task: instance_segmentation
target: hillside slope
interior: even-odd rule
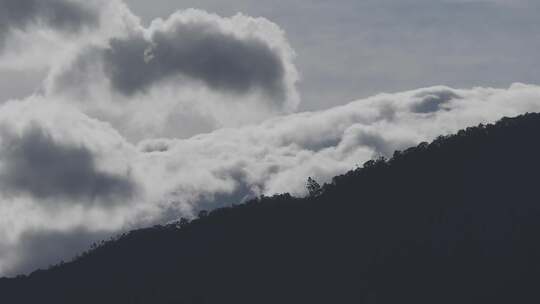
[[[100,246],[72,262],[24,277],[0,280],[0,302],[5,303],[294,303],[539,303],[538,287],[540,282],[540,114],[528,114],[512,119],[504,119],[494,125],[474,127],[397,154],[389,161],[382,160],[367,162],[365,166],[338,177],[308,198],[300,199],[285,195],[262,198],[240,206],[217,210],[192,222],[135,231]]]

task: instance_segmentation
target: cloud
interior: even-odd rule
[[[192,216],[202,209],[210,209],[261,194],[269,195],[282,192],[305,195],[305,179],[310,175],[322,183],[374,157],[391,156],[394,150],[402,149],[469,126],[494,121],[502,117],[540,110],[540,86],[515,84],[508,89],[478,88],[463,90],[440,86],[392,94],[381,94],[327,110],[286,115],[269,119],[259,124],[223,129],[185,139],[166,138],[145,140],[135,144],[128,141],[108,124],[89,117],[71,105],[37,96],[26,101],[12,102],[0,107],[0,119],[16,131],[15,145],[18,155],[12,165],[7,161],[14,157],[6,152],[5,144],[11,140],[2,140],[2,163],[0,170],[2,176],[14,172],[13,166],[28,158],[35,146],[54,150],[56,155],[46,152],[43,157],[56,160],[72,154],[85,160],[73,175],[84,179],[109,178],[122,184],[116,177],[133,181],[137,186],[137,195],[133,199],[128,195],[120,195],[117,204],[79,204],[80,196],[90,196],[95,190],[90,182],[73,195],[68,191],[60,198],[62,204],[52,204],[24,194],[20,191],[1,193],[0,213],[8,215],[0,220],[0,249],[10,256],[17,256],[23,241],[30,242],[25,233],[36,229],[64,233],[79,231],[82,237],[96,232],[108,234],[161,222],[184,216]],[[35,164],[36,176],[46,176],[54,180],[46,183],[61,190],[66,179],[55,171],[71,170]],[[14,273],[35,266],[30,255],[14,264],[13,260],[0,258],[0,271]],[[444,106],[444,110],[416,111],[416,105],[426,103]],[[41,189],[32,182],[19,186]],[[32,129],[32,123],[38,123],[40,132]],[[85,148],[92,152],[91,162]],[[4,186],[11,184],[0,180]],[[108,190],[119,189],[111,186]]]
[[[0,69],[20,71],[47,69],[66,61],[80,46],[90,43],[97,44],[102,44],[111,37],[120,35],[128,29],[137,27],[140,23],[139,18],[133,15],[122,0],[52,0],[48,1],[28,0],[0,0]]]
[[[0,48],[3,47],[8,34],[13,30],[25,31],[32,26],[47,26],[64,33],[72,34],[80,32],[83,29],[89,27],[97,27],[99,24],[99,12],[96,7],[80,2],[68,0],[51,0],[47,1],[31,0],[0,0]]]
[[[30,273],[37,269],[57,264],[62,260],[67,261],[80,254],[82,248],[89,249],[93,243],[97,243],[110,237],[110,232],[90,232],[84,229],[75,229],[68,231],[48,231],[30,230],[25,232],[21,237],[21,241],[16,246],[16,250],[3,250],[0,244],[0,260],[7,261],[10,266],[6,268],[5,273]],[[12,269],[17,271],[12,272]]]
[[[275,24],[263,18],[253,18],[239,14],[228,18],[193,9],[176,12],[165,20],[157,19],[147,29],[137,25],[127,30],[121,35],[110,37],[105,44],[89,44],[81,46],[73,55],[73,59],[55,67],[49,76],[46,85],[46,94],[72,102],[88,115],[110,122],[131,140],[158,137],[187,137],[225,127],[237,127],[294,111],[300,102],[296,86],[299,76],[293,61],[295,55],[282,30]]]
[[[31,242],[29,231],[39,231],[46,235],[53,232],[63,234],[80,231],[80,244],[86,244],[84,237],[95,233],[110,234],[126,225],[139,214],[140,202],[144,195],[132,170],[132,165],[136,163],[137,151],[107,124],[88,117],[66,104],[51,103],[41,97],[35,96],[22,101],[11,101],[0,106],[1,131],[0,136],[0,213],[4,215],[0,219],[0,273],[4,274],[13,269],[25,269],[46,257],[22,250],[32,244],[21,242]],[[47,247],[61,256],[65,247],[60,245]],[[137,218],[139,223],[144,223],[145,219]]]
[[[416,97],[420,98],[419,102],[413,105],[412,111],[416,113],[431,113],[436,112],[444,108],[442,107],[452,100],[462,98],[454,92],[446,89],[436,90],[432,92],[425,92],[419,93]]]
[[[185,23],[179,22],[171,25],[164,29],[156,29],[151,35],[150,39],[146,40],[142,35],[123,39],[114,39],[110,41],[110,48],[104,51],[103,58],[105,65],[105,74],[109,78],[114,89],[126,95],[131,95],[145,91],[154,84],[173,76],[183,75],[195,80],[200,80],[210,88],[240,94],[259,89],[272,98],[279,101],[285,100],[287,92],[284,82],[284,65],[278,53],[274,51],[262,40],[255,38],[239,39],[231,33],[225,33],[215,24],[200,22]]]
[[[14,195],[21,193],[28,193],[37,200],[61,199],[66,198],[76,202],[86,202],[105,201],[111,204],[128,199],[132,199],[135,195],[135,186],[128,176],[114,175],[99,171],[96,167],[94,156],[90,150],[84,147],[72,146],[65,145],[57,142],[38,125],[33,124],[28,127],[20,137],[12,134],[4,128],[0,129],[2,136],[2,146],[0,150],[0,161],[3,165],[0,175],[0,185],[2,192]]]
[[[286,191],[299,195],[304,194],[304,182],[307,176],[313,176],[322,181],[327,181],[334,175],[342,173],[371,158],[380,155],[390,157],[396,149],[402,149],[469,126],[496,120],[505,115],[511,116],[540,109],[540,104],[536,101],[540,96],[539,87],[515,84],[509,90],[481,88],[458,90],[445,87],[435,87],[394,94],[383,94],[324,111],[294,114],[268,120],[258,125],[231,129],[225,129],[183,140],[148,140],[139,144],[139,151],[154,160],[155,167],[149,169],[148,173],[158,175],[167,172],[165,177],[152,179],[159,180],[164,193],[177,193],[176,200],[188,202],[202,193],[233,193],[235,188],[247,186],[253,191],[252,195],[269,194]],[[432,99],[435,92],[444,92],[443,96],[461,96],[445,102],[445,110],[428,113],[417,113],[414,109],[417,103]],[[189,171],[189,177],[176,172]]]

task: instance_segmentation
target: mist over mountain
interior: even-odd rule
[[[287,194],[257,198],[246,203],[199,214],[198,219],[133,231],[98,245],[73,261],[17,278],[0,280],[0,296],[8,303],[383,303],[537,303],[540,299],[537,289],[540,272],[538,182],[540,143],[537,139],[540,129],[540,114],[528,114],[513,118],[505,118],[496,123],[466,129],[394,154],[389,160],[380,157],[321,186],[311,178],[307,185],[309,196],[300,199]]]

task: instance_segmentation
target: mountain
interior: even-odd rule
[[[298,199],[286,194],[260,198],[241,205],[201,213],[199,219],[134,231],[103,243],[71,262],[16,278],[0,280],[0,302],[5,303],[175,303],[251,303],[536,303],[540,301],[540,114],[527,114],[516,118],[505,118],[493,125],[480,125],[395,154],[390,160],[380,159],[367,162],[363,167],[334,178],[332,182],[320,187],[311,179],[309,183],[310,196]]]

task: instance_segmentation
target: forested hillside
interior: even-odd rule
[[[493,125],[475,127],[395,154],[390,160],[378,159],[346,174],[319,188],[313,180],[309,182],[310,197],[294,198],[287,194],[260,198],[241,205],[200,214],[199,219],[135,231],[100,245],[73,261],[24,277],[0,280],[1,303],[247,303],[251,304],[326,303],[539,303],[540,293],[540,114],[528,114],[512,119],[506,118]]]

